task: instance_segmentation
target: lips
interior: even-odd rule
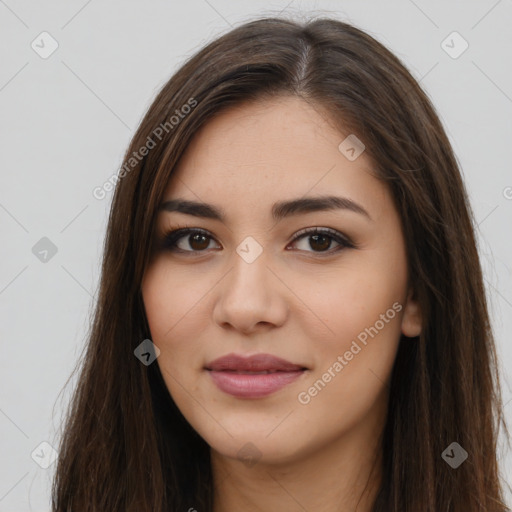
[[[258,354],[246,357],[235,354],[228,354],[209,363],[206,367],[207,370],[218,371],[228,371],[244,373],[264,373],[287,372],[304,370],[304,367],[269,354]]]
[[[234,354],[229,354],[209,363],[205,367],[217,387],[223,392],[239,398],[262,398],[275,392],[289,384],[303,375],[307,368],[268,354],[259,354],[247,357]]]

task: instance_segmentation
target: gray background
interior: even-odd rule
[[[1,159],[0,222],[2,237],[0,276],[1,347],[0,368],[0,511],[49,511],[49,487],[54,465],[45,470],[32,459],[48,462],[51,451],[41,441],[56,445],[60,419],[75,380],[63,389],[83,346],[99,278],[99,266],[111,192],[102,201],[94,198],[91,191],[102,184],[118,169],[131,136],[158,89],[189,56],[220,33],[258,15],[277,15],[283,10],[299,16],[332,16],[355,23],[393,50],[421,83],[436,105],[462,167],[479,227],[478,237],[504,381],[503,393],[509,425],[512,417],[511,363],[512,295],[511,260],[512,174],[510,170],[512,134],[512,57],[512,0],[453,1],[399,0],[391,2],[367,1],[263,1],[191,0],[186,2],[73,0],[69,2],[0,0],[0,123]],[[455,30],[470,44],[465,52],[453,59],[441,44]],[[35,39],[39,52],[50,49],[50,40],[37,37],[45,30],[59,43],[56,52],[44,59],[30,46]],[[58,248],[56,254],[34,254],[32,247],[45,236]],[[502,447],[499,452],[506,481],[512,482],[512,454]],[[446,40],[456,54],[463,48],[461,40]]]

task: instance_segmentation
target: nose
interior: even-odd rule
[[[213,312],[214,321],[223,328],[232,329],[247,334],[281,326],[285,321],[288,314],[288,305],[286,295],[286,288],[271,269],[267,265],[265,250],[255,261],[248,263],[235,252],[231,260],[232,268],[215,289],[217,294]]]

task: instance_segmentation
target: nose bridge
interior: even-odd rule
[[[268,277],[269,271],[267,267],[268,261],[268,251],[264,250],[263,246],[252,237],[246,237],[234,250],[230,263],[232,267],[229,278],[228,289],[236,294],[240,294],[244,295],[250,290],[252,296],[268,293]]]

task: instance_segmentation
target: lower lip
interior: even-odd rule
[[[222,391],[233,396],[240,398],[259,398],[267,396],[281,389],[297,379],[304,374],[305,370],[299,370],[301,371],[279,372],[264,374],[246,374],[224,371],[208,371],[217,387]]]

